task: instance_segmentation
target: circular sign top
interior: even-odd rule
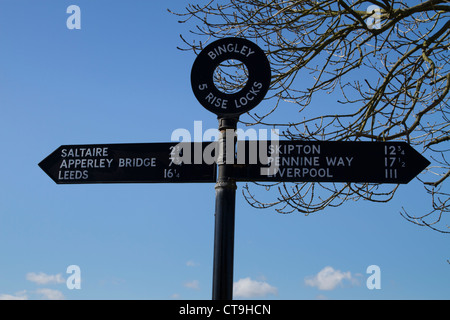
[[[237,116],[246,112],[257,106],[264,98],[270,86],[271,76],[270,64],[263,50],[251,41],[241,38],[225,38],[216,41],[210,44],[201,51],[194,62],[191,73],[191,83],[194,94],[201,105],[210,111],[220,116]],[[243,63],[246,67],[248,71],[248,79],[245,86],[240,91],[230,94],[224,93],[215,86],[213,76],[216,69],[221,63],[230,59],[237,60]]]

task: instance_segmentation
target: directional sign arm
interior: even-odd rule
[[[310,141],[278,141],[275,145],[268,141],[239,141],[233,178],[237,181],[298,182],[347,182],[405,184],[409,182],[431,163],[405,142],[354,142]],[[213,158],[205,162],[205,150],[213,150],[215,146],[208,143],[198,143],[186,144],[183,148],[183,156],[177,149],[180,145],[174,142],[168,143],[84,145],[61,146],[38,164],[57,184],[110,183],[136,183],[197,182],[216,182],[216,165]],[[175,160],[181,155],[183,159],[182,164]]]
[[[194,150],[203,150],[210,143],[202,143],[182,144],[185,155],[182,162],[175,160],[181,156],[177,154],[180,144],[174,142],[170,143],[115,144],[93,145],[71,145],[61,146],[38,164],[57,184],[117,183],[141,183],[212,182],[216,182],[216,164],[207,164],[194,158]]]
[[[431,163],[405,142],[343,142],[321,141],[312,142],[308,141],[280,141],[273,145],[269,141],[264,143],[252,141],[238,141],[238,158],[246,160],[237,163],[234,169],[236,181],[298,182],[341,182],[382,183],[405,184],[409,182]],[[264,174],[262,168],[275,167],[271,174]],[[262,164],[261,155],[266,154],[269,164],[267,165]],[[253,153],[250,147],[250,143],[256,143],[257,149],[253,148]],[[251,157],[257,155],[257,162]],[[245,154],[239,155],[239,150]]]

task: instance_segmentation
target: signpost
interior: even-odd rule
[[[278,141],[274,144],[269,141],[238,141],[236,164],[233,171],[233,178],[239,181],[297,182],[356,182],[405,184],[409,182],[431,163],[405,142],[350,142],[318,141]]]
[[[428,166],[429,162],[405,142],[343,142],[319,141],[239,141],[236,148],[236,128],[240,115],[251,110],[263,100],[270,86],[271,78],[270,64],[264,52],[256,44],[242,38],[225,38],[213,42],[200,52],[193,65],[191,73],[191,83],[194,94],[202,106],[218,116],[220,136],[218,143],[149,143],[127,144],[75,145],[60,146],[38,165],[58,184],[116,183],[180,183],[215,182],[216,196],[213,283],[212,299],[217,300],[232,300],[236,181],[298,182],[326,182],[407,183]],[[249,70],[248,81],[239,92],[228,94],[218,90],[214,84],[213,75],[220,63],[230,59],[241,61]],[[212,155],[211,150],[215,151],[213,156],[205,160],[204,154]]]
[[[211,143],[172,143],[147,143],[125,144],[79,145],[62,146],[57,149],[38,165],[58,184],[116,183],[165,183],[216,182],[216,165],[212,163],[207,163],[198,160],[194,151],[200,147],[202,151]],[[191,151],[190,156],[181,164],[179,160],[181,149],[185,152]]]
[[[194,62],[191,73],[191,83],[194,94],[201,105],[208,110],[218,115],[220,136],[219,140],[218,169],[218,179],[216,185],[215,234],[214,245],[213,289],[212,300],[231,300],[233,283],[234,239],[236,182],[232,175],[233,163],[228,163],[229,158],[233,159],[235,152],[235,133],[239,116],[255,107],[263,100],[270,86],[271,78],[271,71],[270,64],[263,50],[251,41],[240,38],[224,38],[211,43],[202,50]],[[213,77],[216,68],[225,60],[237,60],[242,62],[248,70],[248,79],[244,87],[238,92],[231,94],[224,93],[216,88]],[[228,143],[226,139],[232,139],[232,144]],[[226,157],[232,153],[233,157]]]

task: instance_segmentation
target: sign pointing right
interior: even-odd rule
[[[234,178],[238,181],[301,182],[353,182],[407,184],[431,163],[408,144],[404,142],[348,142],[318,141],[238,141],[238,156],[237,163],[234,167]]]

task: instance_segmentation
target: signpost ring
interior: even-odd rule
[[[211,43],[202,50],[194,62],[191,73],[191,83],[193,92],[197,99],[203,107],[221,117],[235,117],[247,112],[257,106],[264,98],[269,89],[271,80],[271,71],[270,64],[263,50],[251,41],[241,38],[224,38]],[[240,91],[231,94],[225,93],[220,90],[215,86],[213,77],[216,69],[222,62],[230,59],[237,60],[243,63],[246,67],[248,71],[248,80],[245,86]]]

